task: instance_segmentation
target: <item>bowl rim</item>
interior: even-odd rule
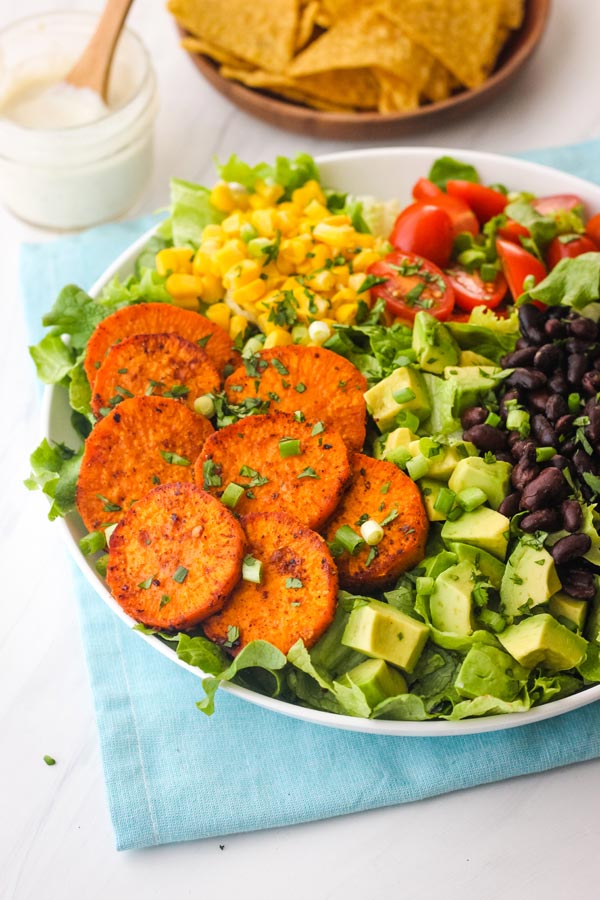
[[[313,724],[370,734],[401,737],[443,737],[482,733],[520,727],[567,713],[600,700],[600,684],[586,688],[576,694],[518,713],[509,713],[452,721],[441,720],[411,721],[360,718],[317,710],[263,695],[242,686],[226,682],[219,689],[263,708]],[[600,186],[579,177],[539,163],[494,153],[456,148],[419,146],[415,147],[380,147],[333,152],[314,157],[318,167],[332,165],[347,159],[421,157],[427,158],[448,155],[457,156],[475,165],[500,163],[522,174],[535,173],[565,180],[565,191],[576,193],[596,193],[600,208]],[[82,524],[75,511],[57,522],[62,536],[76,565],[89,584],[111,610],[132,629],[138,623],[124,612],[114,599],[92,563],[80,551],[73,531]],[[131,264],[159,226],[154,226],[129,245],[98,278],[88,292],[93,298],[121,271]],[[42,437],[49,438],[53,429],[55,403],[64,406],[65,394],[56,390],[60,385],[48,385],[44,391],[41,415]],[[135,632],[164,656],[202,680],[207,674],[179,659],[174,650],[152,636]]]

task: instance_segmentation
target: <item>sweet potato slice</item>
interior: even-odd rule
[[[193,485],[176,483],[156,487],[128,511],[113,533],[110,543],[107,579],[112,595],[126,613],[147,626],[165,629],[188,629],[219,610],[240,578],[245,542],[244,534],[236,518],[215,498]]]
[[[302,422],[285,413],[271,413],[247,417],[214,433],[206,442],[195,464],[197,485],[219,497],[232,481],[245,489],[234,510],[239,514],[277,509],[291,514],[308,527],[318,529],[334,511],[351,475],[350,465],[344,442],[336,432]],[[299,441],[299,455],[282,456],[281,441],[286,438]]]
[[[353,479],[334,516],[327,525],[326,536],[328,542],[333,542],[338,528],[348,524],[360,537],[360,524],[367,518],[374,519],[384,526],[384,538],[375,548],[363,546],[352,556],[346,551],[336,558],[341,586],[356,591],[391,586],[400,574],[414,566],[423,558],[428,531],[428,520],[419,489],[412,480],[391,463],[355,453],[352,461]]]
[[[225,388],[229,402],[238,403],[247,398],[258,397],[270,403],[269,410],[293,413],[300,409],[309,423],[323,422],[342,436],[350,451],[360,450],[364,444],[366,424],[366,405],[363,395],[367,388],[366,379],[353,364],[337,354],[322,348],[305,347],[300,345],[292,345],[266,350],[248,360],[226,379]]]
[[[315,532],[301,525],[296,519],[283,512],[251,513],[241,520],[247,539],[247,554],[262,563],[262,580],[260,584],[244,581],[239,583],[221,611],[203,622],[204,633],[213,641],[230,645],[234,654],[255,639],[267,640],[286,653],[299,638],[310,648],[333,621],[337,594],[337,571],[325,541]]]
[[[91,336],[87,346],[84,366],[89,383],[92,388],[98,370],[103,363],[106,353],[112,345],[136,334],[174,333],[202,347],[221,374],[226,365],[237,366],[240,358],[227,332],[201,314],[166,303],[149,303],[133,304],[116,311],[100,322]]]
[[[139,334],[111,347],[94,381],[91,404],[94,415],[99,419],[127,397],[150,395],[180,399],[192,408],[196,398],[209,392],[218,391],[220,383],[219,374],[205,352],[198,346],[175,334]]]
[[[97,530],[119,520],[129,507],[157,485],[172,482],[194,482],[193,462],[213,429],[208,419],[195,413],[176,400],[149,396],[127,399],[96,425],[86,440],[78,481],[76,498],[78,510],[88,530]]]

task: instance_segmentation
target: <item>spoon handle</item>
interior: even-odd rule
[[[110,68],[115,48],[129,10],[133,0],[107,0],[104,9],[95,31],[81,56],[67,75],[65,81],[76,87],[93,89],[106,101]]]

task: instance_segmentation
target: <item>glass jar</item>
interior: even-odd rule
[[[32,224],[59,230],[79,229],[117,218],[127,212],[140,197],[151,174],[153,149],[153,127],[157,108],[156,81],[148,55],[137,35],[124,29],[117,46],[111,69],[106,114],[85,124],[57,128],[50,120],[35,128],[19,124],[2,114],[2,107],[18,85],[50,78],[58,82],[67,74],[89,40],[97,23],[97,15],[82,12],[41,15],[21,20],[0,31],[0,200],[19,217]]]

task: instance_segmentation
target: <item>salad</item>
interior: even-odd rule
[[[340,194],[322,185],[316,163],[304,154],[252,167],[233,157],[219,169],[220,181],[212,190],[175,179],[170,216],[147,243],[127,281],[113,280],[95,300],[75,285],[65,287],[44,320],[49,332],[31,351],[40,379],[66,389],[80,447],[44,442],[32,453],[29,489],[42,489],[51,499],[50,519],[79,512],[89,533],[79,542],[137,628],[172,646],[180,659],[206,672],[199,709],[211,714],[219,684],[229,680],[303,706],[353,716],[403,720],[458,719],[526,710],[600,683],[600,539],[596,506],[600,488],[600,214],[590,216],[576,195],[541,197],[481,183],[474,167],[444,156],[415,184],[411,205]]]

